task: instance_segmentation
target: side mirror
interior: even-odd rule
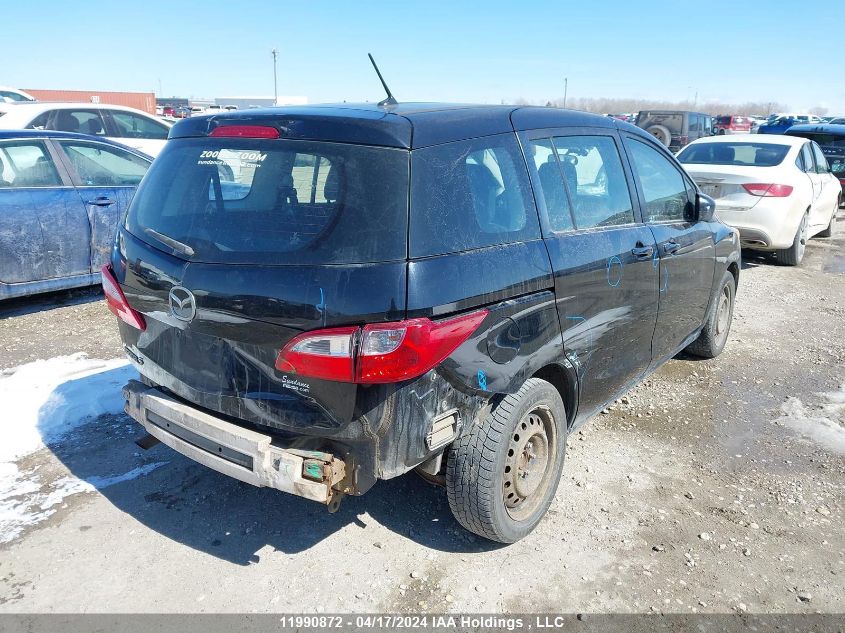
[[[712,222],[715,216],[716,203],[714,199],[702,193],[696,193],[696,216],[698,221],[705,222]]]

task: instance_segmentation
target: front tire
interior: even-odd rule
[[[805,213],[803,216],[791,246],[786,249],[780,249],[776,251],[776,256],[778,263],[788,266],[796,266],[800,264],[803,259],[809,234],[809,214]]]
[[[698,357],[709,359],[718,356],[724,349],[731,326],[735,300],[736,281],[732,273],[726,271],[721,281],[718,292],[714,297],[703,328],[699,338],[687,347],[686,351]]]
[[[470,531],[485,538],[502,543],[514,543],[530,533],[542,519],[552,501],[558,485],[564,461],[567,430],[566,411],[557,389],[545,380],[531,378],[525,382],[517,393],[506,396],[485,418],[468,429],[451,447],[447,466],[446,485],[450,509],[460,524]]]

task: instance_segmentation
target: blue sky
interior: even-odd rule
[[[826,0],[780,9],[772,2],[617,1],[451,2],[428,1],[374,2],[215,0],[84,1],[42,0],[34,12],[32,3],[4,2],[0,56],[4,61],[0,84],[36,88],[119,90],[163,90],[164,95],[204,97],[273,94],[271,47],[279,48],[279,95],[306,95],[310,102],[377,100],[384,95],[365,55],[372,51],[396,97],[401,100],[489,102],[562,98],[564,76],[569,78],[569,96],[625,97],[685,100],[697,92],[699,101],[778,101],[798,110],[820,105],[845,116],[845,87],[836,58],[842,43],[824,33],[836,33],[837,3]]]

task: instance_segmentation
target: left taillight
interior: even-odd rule
[[[102,280],[102,286],[107,302],[108,309],[119,318],[131,326],[143,332],[146,328],[145,320],[141,314],[129,306],[128,302],[115,277],[110,265],[106,264],[101,268]]]
[[[378,384],[398,382],[418,377],[438,365],[457,349],[478,327],[488,314],[486,309],[437,322],[425,318],[421,318],[391,323],[370,324],[362,327],[333,328],[306,332],[294,338],[279,352],[275,365],[279,371],[327,380],[363,384]]]

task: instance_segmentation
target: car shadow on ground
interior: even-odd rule
[[[338,512],[331,514],[318,503],[273,490],[257,488],[215,472],[184,457],[161,443],[145,452],[134,441],[145,434],[143,428],[123,413],[102,415],[47,446],[73,476],[93,484],[112,505],[163,536],[197,550],[240,565],[258,562],[258,552],[267,546],[286,553],[302,552],[345,528],[359,529],[363,540],[388,548],[396,539],[371,523],[379,524],[396,535],[432,549],[447,552],[480,552],[500,547],[465,531],[452,517],[444,489],[430,484],[413,473],[388,481],[381,481],[363,497],[345,497]],[[83,377],[60,384],[52,393],[51,406],[40,409],[45,416],[63,413],[55,408],[67,393],[77,393],[91,377]],[[121,475],[149,470],[148,474],[121,482]],[[41,430],[50,426],[47,417],[38,421]],[[102,384],[102,373],[96,384]]]
[[[59,307],[86,304],[102,300],[103,296],[101,287],[97,285],[84,288],[58,291],[4,300],[0,304],[0,320],[7,318],[27,315]]]
[[[741,257],[741,269],[744,270],[754,268],[761,266],[774,266],[779,265],[775,254],[770,252],[747,250],[742,250]]]

